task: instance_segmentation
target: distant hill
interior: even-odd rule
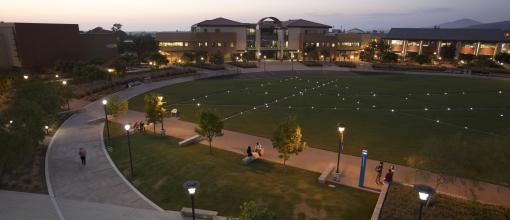
[[[464,18],[466,19],[455,20],[457,21],[448,22],[436,25],[437,27],[444,28],[464,28],[477,25],[481,25],[482,23],[478,21],[472,19]]]
[[[469,28],[486,29],[497,29],[510,30],[510,21],[501,21],[503,22],[498,22],[482,24],[474,25],[469,26]]]

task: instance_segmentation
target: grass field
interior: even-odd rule
[[[394,75],[376,76],[341,76],[316,77],[310,76],[277,78],[257,80],[203,80],[166,87],[156,91],[165,97],[171,108],[179,108],[181,119],[196,122],[202,109],[213,109],[225,119],[225,128],[268,138],[280,122],[290,115],[296,115],[303,129],[304,138],[312,147],[335,151],[337,142],[335,123],[341,122],[346,125],[345,142],[345,153],[359,155],[362,148],[368,150],[370,158],[436,171],[438,163],[435,157],[443,157],[446,164],[440,164],[439,168],[450,174],[503,184],[510,184],[510,173],[505,169],[510,166],[510,149],[504,146],[510,145],[508,137],[510,133],[510,83],[503,81],[446,77]],[[130,109],[143,111],[143,94],[130,100]],[[440,151],[429,152],[432,145]],[[442,146],[456,146],[454,153],[449,147]]]
[[[148,134],[136,134],[131,138],[135,175],[132,181],[137,188],[150,199],[164,209],[175,210],[180,210],[183,206],[190,207],[190,201],[182,186],[185,181],[193,179],[201,183],[196,200],[196,207],[200,209],[215,210],[222,216],[238,216],[240,211],[239,206],[246,201],[254,201],[277,213],[279,219],[370,219],[371,214],[377,200],[377,194],[340,186],[336,188],[330,188],[323,184],[316,183],[318,174],[290,167],[282,167],[282,165],[263,161],[256,161],[248,166],[241,164],[242,155],[216,149],[214,155],[209,155],[207,146],[197,144],[180,148],[177,143],[179,140],[167,137],[155,136]],[[129,176],[129,166],[127,140],[119,125],[112,123],[110,144],[113,150],[110,154],[113,160],[124,175]]]
[[[465,220],[485,219],[500,220],[510,219],[510,209],[490,205],[486,205],[476,202],[458,199],[444,195],[439,194],[434,196],[430,202],[428,207],[424,208],[422,219],[432,219]],[[389,190],[383,206],[380,218],[381,220],[414,219],[418,218],[420,202],[419,204],[418,194],[410,187],[397,184],[392,184]]]

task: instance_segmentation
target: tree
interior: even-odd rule
[[[283,165],[285,165],[287,160],[290,158],[291,154],[297,155],[308,147],[305,142],[302,142],[302,137],[301,128],[297,121],[294,117],[289,117],[286,122],[282,123],[276,130],[273,135],[272,141],[273,147],[277,149],[279,153],[279,158],[283,159]]]
[[[316,61],[314,60],[318,60],[318,55],[317,46],[314,44],[309,44],[304,47],[303,51],[305,54],[305,59],[310,60],[310,59]]]
[[[217,52],[213,54],[210,58],[210,62],[214,63],[215,64],[220,65],[224,63],[224,55],[219,51],[217,51]]]
[[[163,105],[161,101],[160,95],[155,93],[151,93],[146,95],[145,95],[144,99],[145,105],[145,115],[147,122],[152,123],[153,123],[154,133],[155,134],[156,134],[156,130],[155,125],[157,122],[162,121],[166,112],[166,110]]]
[[[138,35],[132,36],[133,42],[135,44],[136,50],[138,57],[143,57],[144,54],[149,54],[153,53],[158,52],[159,48],[158,42],[155,39],[152,35],[148,34],[142,34]]]
[[[381,57],[382,61],[387,62],[396,62],[398,59],[398,55],[394,53],[390,52],[384,52]]]
[[[195,128],[195,132],[200,135],[207,138],[209,145],[210,154],[212,154],[212,142],[214,137],[221,136],[223,135],[222,131],[223,127],[223,123],[217,115],[210,111],[203,111],[200,117],[199,127]]]
[[[167,65],[169,62],[166,56],[163,55],[158,52],[153,52],[145,56],[148,58],[145,58],[151,62],[155,62],[156,64],[156,66],[161,65]]]
[[[431,63],[431,57],[427,55],[421,54],[416,56],[415,55],[414,60],[421,65]]]
[[[501,53],[496,54],[495,59],[497,61],[505,63],[510,63],[510,53],[505,53],[499,52]]]
[[[203,63],[207,61],[208,59],[208,53],[205,51],[197,51],[195,54],[195,59],[196,63]],[[202,59],[203,57],[203,61]]]
[[[116,24],[113,24],[111,30],[114,32],[120,31],[122,27],[122,24],[118,23],[114,23]]]
[[[273,212],[268,210],[267,208],[259,207],[257,205],[254,201],[250,201],[248,202],[244,202],[240,207],[241,211],[240,220],[276,220],[277,218],[276,214]]]
[[[128,109],[128,101],[123,101],[117,96],[113,96],[108,102],[106,106],[106,110],[107,114],[117,116],[117,115],[127,111]]]
[[[195,59],[194,54],[193,54],[189,52],[186,52],[182,54],[181,58],[180,58],[183,63],[186,64],[190,63]]]

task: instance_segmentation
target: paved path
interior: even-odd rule
[[[509,188],[488,183],[474,181],[461,178],[457,178],[454,182],[441,185],[440,192],[465,199],[476,200],[485,203],[505,206],[510,208],[510,190]],[[265,153],[262,159],[280,163],[283,161],[278,158],[278,153],[272,146],[271,141],[268,139],[232,131],[224,130],[224,136],[215,138],[212,143],[214,147],[230,151],[241,154],[245,154],[246,146],[259,142],[265,147]],[[319,173],[331,164],[336,164],[337,158],[337,153],[315,148],[309,148],[297,156],[293,155],[287,162],[288,165]],[[430,172],[403,166],[395,165],[396,169],[395,180],[407,184],[424,183],[434,186],[437,175]],[[341,155],[341,166],[340,164],[342,174],[341,183],[345,185],[358,188],[358,183],[361,161],[360,157],[348,155]],[[195,135],[194,128],[198,126],[193,123],[178,120],[175,118],[166,118],[164,122],[166,134],[172,136],[185,139]],[[375,184],[375,168],[379,161],[368,160],[367,165],[365,186],[372,189],[380,189],[380,186]],[[136,121],[144,120],[144,113],[133,111],[128,112],[114,119],[118,123],[133,123]],[[385,163],[385,171],[390,167],[390,163]],[[155,128],[161,128],[159,123]],[[201,143],[208,144],[205,141]]]
[[[111,210],[112,215],[101,219],[124,219],[124,212],[117,211],[123,209],[114,207],[122,207],[141,214],[140,220],[144,213],[163,212],[160,208],[147,199],[126,181],[111,162],[105,150],[102,138],[104,112],[100,99],[85,106],[83,110],[75,114],[63,123],[52,139],[48,149],[46,161],[46,172],[49,195],[58,211],[64,219],[74,219],[78,216],[87,216],[87,210],[72,205],[74,201],[79,203],[96,204],[92,206],[105,211]],[[193,80],[193,76],[145,84],[118,92],[114,94],[123,99],[128,99],[137,95],[160,87]],[[78,151],[82,147],[87,150],[87,167],[81,167]],[[179,214],[173,213],[169,219],[182,219]],[[204,77],[210,77],[217,73],[200,75]],[[102,209],[97,204],[106,204]],[[147,212],[138,211],[144,208]],[[91,216],[87,219],[98,219]],[[112,209],[104,208],[105,207],[112,207]]]

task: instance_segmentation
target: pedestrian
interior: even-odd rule
[[[377,174],[376,180],[375,181],[377,185],[381,185],[383,184],[381,180],[381,178],[383,170],[383,166],[384,166],[382,161],[376,166],[375,170]]]
[[[140,125],[140,132],[143,133],[145,132],[145,126],[143,121],[140,121],[139,125],[140,123],[139,127]]]
[[[255,148],[255,152],[256,152],[260,155],[258,156],[262,156],[263,152],[263,148],[261,144],[258,142],[257,141]]]
[[[391,167],[391,171],[394,175],[396,171],[395,166],[396,165],[392,165]]]
[[[84,148],[80,148],[79,150],[79,154],[81,161],[82,165],[85,166],[86,164],[86,158],[87,152]]]
[[[246,152],[247,152],[247,156],[250,157],[254,156],[253,155],[252,151],[251,146],[248,146]]]
[[[391,169],[391,167],[388,171],[388,172],[385,177],[384,182],[389,184],[392,183],[393,179],[393,173]]]

